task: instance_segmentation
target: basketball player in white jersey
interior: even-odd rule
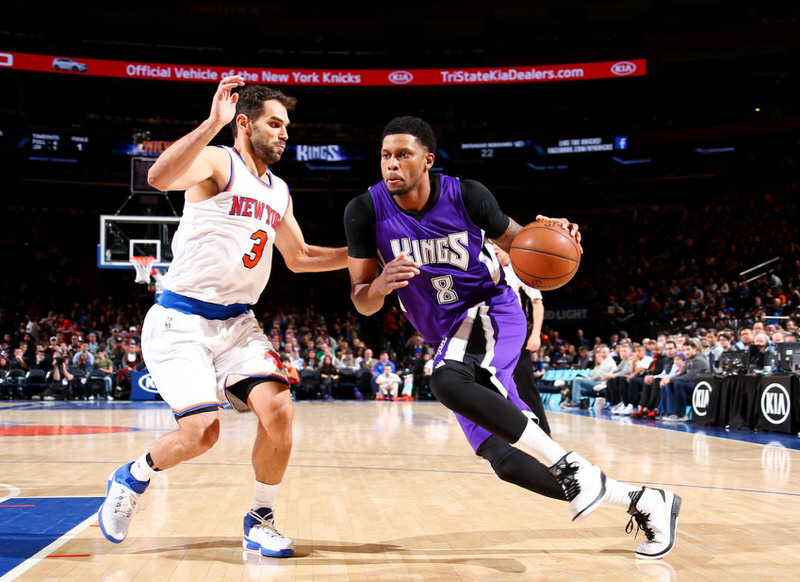
[[[273,89],[244,83],[242,76],[224,77],[216,90],[209,118],[162,153],[148,174],[148,182],[160,191],[186,190],[184,212],[173,243],[174,259],[163,281],[163,294],[145,318],[142,336],[144,359],[162,397],[171,407],[179,428],[156,441],[140,458],[119,468],[109,478],[106,498],[98,513],[101,530],[107,539],[118,544],[126,537],[133,512],[142,494],[156,473],[207,452],[216,442],[220,433],[219,409],[226,400],[238,411],[252,410],[259,419],[252,457],[255,479],[252,507],[244,519],[244,547],[267,556],[287,557],[293,554],[293,542],[274,528],[273,507],[291,452],[293,408],[287,377],[276,352],[247,306],[256,303],[269,278],[274,244],[292,272],[337,270],[347,267],[346,249],[307,245],[294,215],[287,185],[270,171],[270,165],[280,160],[288,138],[289,113],[297,100]],[[232,126],[234,147],[215,147],[208,144],[225,125]]]

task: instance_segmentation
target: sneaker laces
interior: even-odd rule
[[[556,466],[556,478],[560,483],[565,493],[566,499],[570,502],[580,494],[581,490],[580,483],[575,477],[580,465],[575,461]]]
[[[126,518],[130,518],[135,513],[136,513],[139,506],[139,499],[137,494],[133,493],[122,492],[120,495],[115,498],[114,509],[114,514],[123,514]]]
[[[248,515],[255,519],[258,523],[252,526],[251,529],[257,529],[263,531],[272,536],[285,537],[278,532],[274,525],[274,518],[272,512],[267,513],[267,517],[263,517],[253,510],[249,510]]]
[[[635,539],[638,535],[638,531],[644,531],[647,541],[653,541],[655,536],[653,529],[649,526],[650,514],[643,512],[637,508],[637,504],[644,492],[644,487],[639,491],[633,495],[628,512],[631,516],[625,530],[625,534],[630,534],[633,530],[634,520],[636,523],[637,528],[634,534]]]
[[[630,534],[633,529],[633,522],[636,521],[637,529],[634,535],[635,539],[637,536],[639,531],[644,531],[646,537],[648,541],[654,541],[654,530],[648,525],[650,514],[645,514],[638,511],[636,514],[632,515],[625,529],[626,534]]]

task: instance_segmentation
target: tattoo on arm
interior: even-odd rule
[[[493,240],[500,248],[507,252],[510,250],[512,241],[522,228],[522,226],[512,219],[510,219],[508,227],[504,233],[499,237]]]

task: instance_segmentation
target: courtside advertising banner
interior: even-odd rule
[[[151,80],[218,83],[224,76],[241,75],[247,82],[280,85],[313,86],[452,86],[590,80],[642,76],[646,75],[646,59],[639,59],[572,64],[443,69],[299,69],[205,66],[134,62],[71,57],[67,55],[45,55],[10,52],[0,52],[0,70],[4,69],[61,74]]]

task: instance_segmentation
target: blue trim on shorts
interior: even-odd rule
[[[172,408],[172,413],[177,420],[185,417],[194,415],[200,413],[213,412],[224,407],[221,403],[203,403],[178,411]]]
[[[247,313],[248,309],[247,305],[239,303],[225,306],[206,302],[181,295],[165,289],[159,299],[158,304],[164,307],[188,314],[197,315],[210,320],[226,320]]]

